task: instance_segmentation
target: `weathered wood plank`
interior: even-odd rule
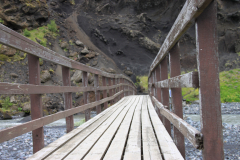
[[[86,155],[91,149],[94,145],[104,133],[111,125],[114,121],[118,121],[118,120],[123,118],[129,109],[132,103],[133,105],[135,98],[133,99],[130,98],[130,102],[127,104],[120,106],[119,109],[110,116],[108,120],[107,120],[101,125],[90,135],[80,144],[70,153],[68,155],[65,159],[68,160],[83,159]],[[64,149],[58,154],[62,154],[64,153],[66,149]],[[60,156],[54,154],[54,159],[55,157],[56,156]],[[71,143],[70,145],[72,145]]]
[[[180,131],[192,144],[196,149],[202,149],[203,145],[203,135],[196,129],[190,125],[182,119],[167,109],[164,108],[166,107],[159,102],[157,100],[155,97],[152,97],[152,99],[155,104],[160,109],[160,113],[164,116]]]
[[[150,67],[150,71],[149,76],[154,69],[168,53],[171,48],[173,47],[180,38],[194,22],[195,18],[197,18],[203,11],[212,1],[213,0],[187,0],[184,6],[181,11],[172,27],[163,44],[160,49],[151,66]]]
[[[143,98],[145,96],[142,96],[135,110],[131,126],[125,150],[123,159],[126,160],[133,160],[131,159],[137,160],[141,160],[141,148],[142,144],[141,139],[141,114]],[[105,156],[105,159],[110,159],[108,160],[116,159],[112,155],[107,153]],[[110,148],[109,151],[107,152],[110,152]]]
[[[164,81],[159,81],[154,83],[150,83],[150,85],[154,85],[157,88],[198,88],[199,86],[198,72],[191,72],[186,74],[185,74],[170,78],[171,79],[162,80]]]
[[[94,77],[94,87],[97,88],[99,87],[99,76],[95,74]],[[100,99],[100,91],[95,91],[95,101],[99,101]],[[101,113],[101,105],[97,105],[99,106],[96,106],[96,110],[97,114]]]
[[[29,157],[28,160],[35,160],[44,159],[68,142],[72,139],[77,136],[81,133],[81,134],[84,132],[89,132],[90,135],[90,133],[89,129],[92,130],[90,129],[94,130],[93,124],[95,124],[95,127],[102,123],[119,108],[117,107],[123,103],[127,103],[125,102],[128,101],[128,98],[124,98],[117,104],[107,109],[96,116],[87,122],[86,122],[80,126],[76,129],[75,129],[71,132],[67,134],[50,144],[49,145],[33,155],[34,156]],[[91,128],[87,128],[90,127],[92,127]]]
[[[171,137],[168,133],[166,129],[156,113],[149,96],[148,97],[148,109],[151,121],[155,131],[157,138],[157,139],[159,143],[162,154],[165,160],[182,160],[184,159],[174,143]]]
[[[101,137],[86,156],[86,157],[83,158],[86,160],[97,160],[102,159],[106,151],[110,149],[112,151],[111,154],[114,157],[109,159],[112,159],[117,160],[117,159],[121,160],[121,159],[125,145],[126,140],[128,135],[128,132],[130,128],[130,126],[134,111],[141,97],[132,96],[129,98],[135,99],[134,103],[130,106],[130,108],[126,114],[118,117]],[[111,144],[110,148],[107,147]],[[128,107],[127,105],[126,108]]]
[[[147,107],[148,101],[147,102],[147,97],[145,96],[143,101],[142,108],[142,134],[143,152],[143,159],[150,160],[148,159],[158,160],[162,160],[162,157],[159,148],[158,143],[153,130],[153,127],[150,120]]]
[[[122,86],[126,86],[128,84],[120,84],[112,86],[108,86],[90,87],[91,86],[85,87],[67,86],[51,86],[26,84],[10,83],[0,82],[0,94],[36,94],[55,93],[74,92],[80,92],[97,91],[101,91],[109,89],[111,89]]]
[[[122,93],[124,91],[121,91],[114,95],[114,96],[103,99],[97,102],[95,102],[81,106],[71,109],[69,109],[65,111],[59,112],[55,114],[40,118],[23,124],[13,127],[0,131],[0,143],[11,139],[18,136],[44,126],[62,118],[65,118],[69,116],[83,111],[89,108],[96,107],[94,106],[99,105],[112,99],[116,97]]]

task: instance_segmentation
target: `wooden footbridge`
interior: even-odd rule
[[[33,147],[34,155],[28,159],[109,159],[113,160],[118,159],[151,159],[176,160],[185,158],[185,149],[184,136],[191,142],[193,147],[202,150],[203,155],[203,159],[212,160],[217,160],[224,159],[222,135],[222,125],[219,86],[219,78],[217,38],[217,3],[213,0],[187,0],[155,59],[150,67],[149,78],[149,95],[145,96],[141,95],[136,96],[136,89],[133,82],[127,77],[123,75],[114,74],[110,74],[74,61],[58,54],[30,40],[8,28],[0,24],[0,43],[28,53],[29,79],[29,84],[0,83],[0,94],[29,94],[31,101],[31,113],[32,121],[10,128],[0,131],[0,143],[26,133],[32,131]],[[181,75],[180,68],[180,54],[178,41],[188,28],[195,24],[196,31],[196,44],[198,72],[193,72]],[[201,111],[201,131],[197,130],[183,120],[181,88],[188,87],[199,88],[199,95]],[[40,73],[39,58],[58,64],[62,66],[63,86],[41,86],[40,81]],[[46,93],[63,93],[65,110],[48,116],[43,117],[41,95]],[[44,148],[44,137],[43,126],[53,122],[62,118],[66,118],[66,124],[67,134]],[[70,69],[82,70],[83,76],[83,87],[71,86],[70,77]],[[72,92],[84,92],[84,105],[74,108],[72,106]],[[85,110],[85,118],[86,122],[74,130],[73,115]],[[88,86],[88,73],[94,74],[94,86]],[[89,103],[89,92],[94,90],[96,101]],[[96,108],[97,116],[90,119],[90,112],[92,108]],[[169,106],[169,88],[172,92],[172,107]],[[102,78],[102,85],[99,87],[99,79]],[[168,70],[170,69],[170,78],[168,78]],[[104,95],[100,100],[100,94]],[[171,124],[174,126],[171,131]]]

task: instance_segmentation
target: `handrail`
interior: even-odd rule
[[[0,23],[0,43],[10,47],[28,53],[29,83],[30,84],[5,83],[0,83],[0,94],[30,94],[31,106],[31,113],[32,121],[25,123],[21,125],[0,131],[0,143],[25,133],[32,131],[33,143],[33,152],[35,153],[44,147],[44,143],[43,126],[62,118],[66,118],[66,124],[67,132],[72,131],[74,127],[73,114],[85,111],[85,119],[87,122],[90,118],[90,108],[96,107],[97,114],[101,113],[101,104],[104,104],[104,109],[107,109],[109,100],[111,105],[115,103],[125,96],[136,94],[136,87],[130,78],[121,74],[111,74],[103,71],[80,63],[63,56],[29,39],[5,26]],[[40,71],[39,58],[58,64],[62,66],[62,76],[63,86],[42,86],[40,83]],[[42,117],[41,95],[46,93],[64,93],[64,103],[65,111],[59,112],[50,116]],[[82,87],[71,86],[70,73],[70,68],[76,69],[82,71]],[[72,106],[72,92],[83,92],[84,105],[74,108]],[[94,74],[94,87],[88,86],[88,73]],[[96,101],[91,103],[89,99],[89,92],[94,90]],[[99,86],[99,76],[102,76],[103,86]],[[103,91],[103,99],[100,99],[100,91]],[[109,90],[109,97],[107,97],[107,90]]]
[[[76,69],[87,72],[104,76],[110,78],[123,78],[128,80],[133,84],[134,84],[130,79],[130,78],[124,75],[120,74],[112,74],[83,64],[63,56],[31,40],[16,32],[5,26],[1,24],[0,25],[0,43],[5,45],[16,49],[41,58],[47,61],[53,62],[60,65],[71,68]]]
[[[222,132],[221,106],[220,101],[218,56],[217,31],[217,4],[216,0],[187,0],[166,38],[156,57],[150,67],[148,78],[149,94],[159,116],[159,117],[163,122],[165,127],[171,136],[171,122],[173,125],[174,134],[173,138],[182,156],[185,157],[185,149],[184,136],[193,144],[193,146],[198,149],[203,149],[203,159],[224,159]],[[180,54],[179,44],[178,42],[180,38],[192,24],[195,24],[196,40],[197,60],[198,72],[193,72],[181,75]],[[198,131],[183,120],[182,95],[181,88],[199,88],[199,95],[201,114],[201,132]],[[172,107],[170,110],[169,99],[169,89],[171,89]],[[169,67],[167,61],[166,55],[169,55]],[[170,78],[168,78],[168,67],[170,70]]]

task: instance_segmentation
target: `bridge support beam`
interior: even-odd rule
[[[181,75],[180,55],[179,48],[179,43],[177,43],[170,51],[169,57],[170,69],[170,78]],[[182,100],[182,92],[181,88],[171,88],[172,98],[172,111],[179,117],[183,119]],[[180,131],[175,127],[173,127],[174,137],[175,138],[173,138],[176,145],[181,154],[182,154],[183,158],[185,158],[185,148],[184,137]]]
[[[40,85],[40,71],[39,58],[33,55],[28,54],[28,58],[29,76],[29,84]],[[32,94],[30,95],[31,107],[31,116],[32,120],[34,120],[42,117],[43,116],[42,105],[42,101],[41,94]],[[44,146],[44,136],[43,127],[41,127],[37,129],[32,131],[33,149],[33,153],[35,153],[42,149]]]
[[[88,85],[88,73],[86,72],[82,72],[82,83],[83,87],[87,87]],[[90,113],[91,115],[91,111],[92,110],[89,109],[85,110],[85,121],[87,122],[91,117]],[[89,102],[89,93],[88,92],[84,92],[84,96],[83,94],[84,98],[84,104],[88,104]]]
[[[196,22],[196,35],[197,55],[199,76],[199,80],[200,88],[199,92],[200,102],[200,110],[202,129],[201,129],[204,137],[203,140],[203,157],[205,160],[216,159],[220,160],[224,158],[223,146],[222,131],[221,103],[220,102],[219,76],[219,59],[218,55],[217,20],[217,2],[213,1],[203,12],[198,18]]]

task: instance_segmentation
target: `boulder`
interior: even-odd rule
[[[81,52],[81,54],[85,55],[89,53],[89,50],[85,47]]]
[[[110,68],[107,70],[107,72],[115,74],[116,72],[114,69]]]
[[[88,83],[91,84],[94,80],[94,76],[92,74],[88,73]]]
[[[11,96],[10,99],[11,104],[12,103],[16,103],[17,102],[14,96]]]
[[[85,57],[90,59],[95,57],[96,55],[96,53],[95,52],[91,52],[86,55],[85,56]]]
[[[125,74],[129,76],[130,76],[134,73],[132,72],[133,71],[128,70],[124,71]]]
[[[66,49],[64,48],[68,49],[69,46],[67,42],[65,41],[63,41],[63,43],[62,41],[60,45],[62,49]]]
[[[143,37],[145,38],[139,38],[139,41],[140,45],[153,52],[157,54],[161,46],[159,46],[161,45],[154,42],[147,37]]]
[[[84,47],[84,44],[80,41],[78,39],[75,43],[76,45],[80,47]]]
[[[99,61],[95,60],[91,62],[91,66],[95,66],[99,63],[97,62]]]
[[[81,57],[81,59],[80,57],[78,61],[81,63],[85,64],[89,62],[89,59],[86,57]]]
[[[25,102],[27,103],[24,103],[22,108],[24,112],[25,111],[31,111],[31,106],[30,102]]]
[[[43,70],[40,76],[41,82],[44,83],[51,79],[51,75],[49,71],[48,70],[44,70],[44,72]]]
[[[77,83],[81,81],[82,81],[82,71],[78,70],[77,71],[76,70],[74,74],[71,78],[71,81],[73,81]]]
[[[74,57],[78,55],[78,53],[76,52],[70,52],[70,55],[68,56]]]
[[[2,119],[7,120],[8,119],[12,119],[12,118],[11,114],[7,112],[3,112],[2,115]]]
[[[16,50],[12,48],[8,47],[4,45],[2,45],[2,47],[0,49],[0,54],[3,54],[9,56],[14,56],[16,52]]]
[[[19,76],[15,73],[10,73],[10,76],[13,78],[18,78]]]

